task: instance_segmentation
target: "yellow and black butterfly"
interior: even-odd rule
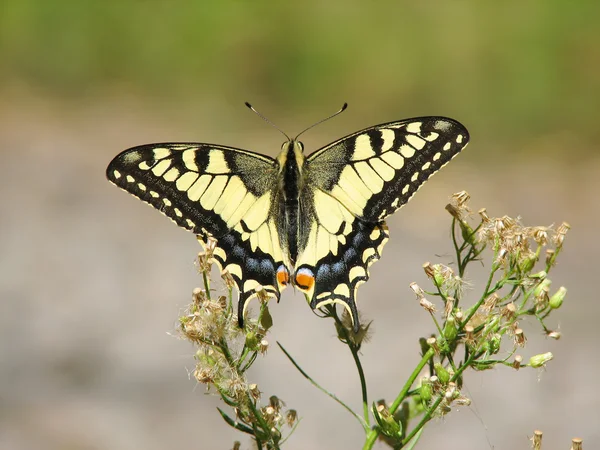
[[[113,159],[107,169],[107,177],[113,183],[151,205],[205,242],[210,238],[215,239],[214,257],[221,270],[231,273],[239,292],[238,319],[241,327],[248,301],[261,290],[278,299],[282,290],[289,284],[307,294],[313,309],[332,303],[339,303],[346,307],[352,318],[355,332],[359,327],[356,299],[357,287],[369,279],[369,266],[379,258],[389,235],[384,219],[405,204],[428,178],[446,164],[467,145],[469,138],[466,128],[455,120],[442,117],[420,117],[373,126],[349,135],[305,156],[303,144],[295,138],[286,141],[276,159],[241,149],[202,143],[161,143],[138,146],[126,150]]]

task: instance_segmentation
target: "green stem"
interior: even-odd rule
[[[428,364],[429,360],[434,357],[435,351],[431,347],[423,356],[421,360],[414,370],[398,395],[388,410],[392,416],[397,410],[406,397],[407,394],[424,367]],[[368,450],[372,448],[379,434],[378,429],[372,429],[368,434],[364,445],[363,446],[363,450]]]
[[[459,328],[459,332],[461,332],[465,326],[475,314],[479,308],[484,302],[489,294],[489,289],[492,283],[495,274],[498,269],[498,265],[494,264],[491,271],[486,284],[484,291],[484,293],[477,303],[472,307],[470,309],[466,317],[463,321]]]
[[[349,331],[342,323],[336,312],[335,307],[333,307],[331,313],[338,326],[338,329],[342,331],[344,339],[350,350],[354,360],[359,376],[361,387],[364,420],[368,428],[370,428],[370,413],[368,400],[367,385],[365,376],[361,361],[358,353],[360,346],[355,344],[352,340]]]
[[[343,402],[334,394],[328,391],[321,386],[304,371],[286,350],[278,341],[277,344],[292,363],[301,374],[312,384],[316,387],[334,400],[347,410],[351,414],[357,419],[366,432],[369,428],[361,417],[356,414],[350,407]]]
[[[207,271],[203,271],[202,273],[205,290],[206,295],[208,300],[211,300],[210,289],[209,277],[207,273]]]
[[[419,424],[413,428],[409,434],[402,440],[402,446],[411,441],[430,419],[437,408],[444,399],[444,395],[440,394],[439,396],[429,409],[427,410]],[[471,358],[465,362],[455,374],[451,377],[450,381],[455,382],[471,363],[475,359],[473,355]]]
[[[367,386],[364,371],[358,354],[358,350],[355,345],[349,343],[349,347],[355,362],[359,375],[361,386],[363,409],[364,420],[368,427],[370,427],[370,416],[368,402],[367,390]]]

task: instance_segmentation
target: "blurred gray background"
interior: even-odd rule
[[[202,283],[193,263],[199,247],[194,238],[145,205],[110,185],[104,178],[105,165],[121,150],[138,144],[165,141],[203,141],[235,146],[275,155],[283,137],[242,106],[248,100],[290,135],[333,112],[346,100],[350,106],[344,114],[304,135],[306,149],[315,149],[343,135],[376,123],[422,115],[446,115],[464,122],[473,137],[468,149],[431,181],[389,223],[391,237],[382,259],[371,268],[372,280],[360,289],[359,305],[365,317],[373,320],[373,339],[362,350],[372,399],[393,399],[419,358],[418,338],[434,330],[408,288],[411,281],[427,285],[420,265],[426,261],[450,262],[449,218],[444,209],[449,195],[464,188],[472,194],[472,208],[486,207],[491,215],[520,215],[529,226],[570,222],[572,230],[553,276],[553,289],[565,284],[570,293],[552,322],[564,335],[558,342],[545,339],[534,322],[522,324],[530,340],[524,356],[551,350],[556,356],[545,371],[499,369],[466,375],[465,387],[474,404],[435,422],[424,432],[420,448],[525,449],[534,429],[544,430],[547,448],[567,448],[571,437],[580,436],[590,449],[600,441],[597,373],[600,369],[597,292],[593,289],[598,251],[600,56],[600,2],[395,2],[181,2],[127,0],[98,2],[23,0],[0,1],[0,185],[4,206],[0,219],[0,449],[228,449],[237,438],[249,449],[250,441],[228,427],[215,410],[222,402],[187,377],[193,366],[193,347],[170,335],[194,288]],[[248,374],[267,396],[276,394],[303,419],[285,449],[349,449],[362,447],[362,430],[343,409],[309,385],[275,347]],[[288,290],[271,309],[275,322],[269,341],[280,341],[312,376],[359,410],[360,388],[350,353],[335,338],[331,322],[315,318],[301,296]],[[468,278],[479,293],[484,269],[474,267]]]

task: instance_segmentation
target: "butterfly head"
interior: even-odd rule
[[[304,146],[302,142],[296,139],[289,139],[282,144],[281,151],[277,159],[278,159],[281,168],[282,167],[286,166],[290,167],[290,163],[300,169],[304,163],[305,157],[303,153],[304,149]]]

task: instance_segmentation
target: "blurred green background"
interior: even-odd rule
[[[361,289],[359,306],[374,323],[374,338],[363,351],[373,399],[393,397],[418,359],[417,338],[433,330],[407,288],[411,280],[426,284],[420,266],[426,260],[449,262],[448,219],[443,209],[450,193],[466,188],[472,195],[474,210],[485,205],[491,215],[520,215],[529,226],[569,221],[573,227],[554,286],[567,285],[570,295],[559,313],[563,340],[554,343],[532,333],[525,356],[551,350],[556,356],[546,373],[498,371],[470,375],[466,381],[474,406],[433,425],[423,436],[423,447],[526,448],[533,429],[543,429],[551,442],[566,448],[571,437],[580,436],[587,442],[600,442],[597,426],[600,398],[593,375],[600,367],[596,345],[598,306],[593,264],[600,250],[596,233],[600,161],[600,3],[596,1],[563,2],[397,1],[268,2],[1,0],[0,5],[0,145],[4,207],[0,219],[0,293],[3,297],[0,318],[0,448],[95,449],[230,448],[236,436],[220,419],[215,409],[221,403],[187,378],[186,369],[193,368],[192,349],[170,336],[179,312],[199,280],[192,263],[198,247],[193,238],[104,180],[105,166],[120,150],[152,141],[202,141],[242,147],[274,155],[283,137],[247,111],[242,102],[248,101],[291,135],[349,103],[349,111],[303,135],[307,148],[317,148],[355,130],[381,122],[422,115],[446,115],[462,121],[471,131],[471,146],[389,221],[392,238],[382,260],[372,268],[372,280]],[[361,434],[347,414],[305,382],[275,348],[250,374],[267,395],[277,394],[304,419],[287,448],[359,448]],[[334,339],[331,324],[313,317],[301,296],[286,292],[280,304],[271,308],[276,323],[270,341],[280,340],[312,375],[358,409],[360,402],[358,384],[350,357]],[[469,280],[477,285],[482,274],[472,273]]]

